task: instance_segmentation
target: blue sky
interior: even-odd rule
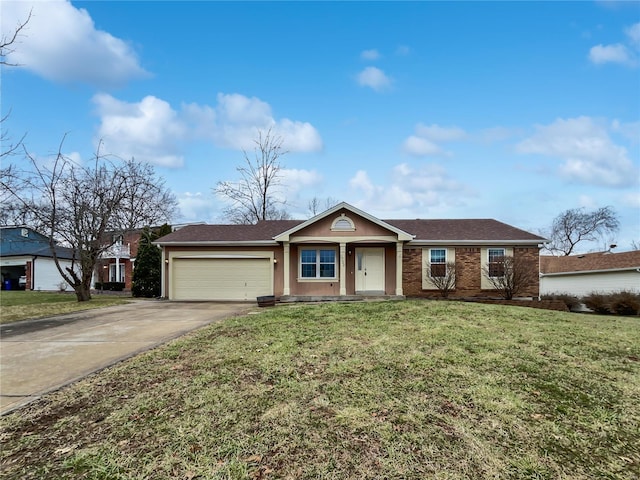
[[[180,201],[181,215],[175,222],[202,221],[219,222],[224,203],[212,191],[218,181],[238,179],[235,170],[243,161],[242,149],[251,149],[258,130],[271,128],[283,137],[289,153],[282,158],[284,195],[293,218],[307,218],[310,198],[343,200],[381,218],[494,218],[533,232],[550,224],[555,216],[568,208],[614,206],[623,224],[618,236],[583,248],[596,250],[613,241],[621,252],[640,240],[640,2],[206,2],[69,2],[64,0],[0,3],[3,33],[9,31],[32,10],[32,17],[9,60],[22,66],[2,68],[2,114],[12,113],[3,126],[15,140],[25,133],[28,151],[43,159],[55,152],[65,133],[64,152],[82,161],[91,157],[100,139],[108,153],[153,163]]]

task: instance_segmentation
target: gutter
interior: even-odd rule
[[[541,242],[537,240],[479,240],[441,240],[443,239],[436,240],[430,240],[420,239],[418,240],[412,240],[406,243],[406,245],[425,246],[436,245],[459,246],[470,246],[511,245],[534,246],[538,248]]]
[[[152,244],[164,247],[180,247],[203,246],[273,246],[277,246],[281,244],[273,240],[259,240],[257,241],[196,241],[190,242],[186,241],[166,242],[152,242]]]

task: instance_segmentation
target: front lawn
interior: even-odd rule
[[[63,292],[12,291],[0,291],[0,324],[8,323],[26,319],[41,318],[54,315],[70,313],[77,311],[98,308],[126,303],[127,299],[122,297],[106,295],[93,295],[92,300],[88,302],[78,302],[75,293]]]
[[[2,470],[4,478],[163,479],[587,479],[637,479],[640,475],[640,322],[638,318],[588,316],[515,307],[436,301],[392,302],[280,306],[215,324],[106,370],[2,418]]]

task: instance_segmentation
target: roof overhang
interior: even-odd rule
[[[497,245],[504,246],[502,245],[525,246],[534,246],[538,248],[543,248],[543,244],[540,242],[529,240],[449,240],[435,239],[431,240],[427,239],[416,239],[409,242],[408,244],[414,246],[446,245],[447,246],[480,246]]]
[[[271,240],[261,240],[259,241],[196,241],[188,242],[190,241],[170,242],[152,242],[152,244],[164,247],[205,247],[210,246],[218,247],[223,246],[225,247],[230,246],[234,247],[243,246],[259,247],[260,246],[279,246],[278,242]]]
[[[414,236],[375,217],[345,202],[341,202],[335,206],[288,230],[274,237],[274,240],[281,242],[288,242],[293,234],[322,219],[334,214],[340,210],[345,209],[368,220],[373,223],[394,233],[397,235],[399,241],[408,241],[413,240]]]

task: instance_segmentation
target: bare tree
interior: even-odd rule
[[[439,290],[442,298],[447,298],[450,292],[455,289],[457,268],[454,260],[446,263],[429,263],[427,267],[428,269],[428,274],[430,282]]]
[[[591,213],[582,208],[566,210],[555,218],[548,232],[543,232],[550,241],[545,248],[553,253],[559,253],[563,255],[570,255],[579,243],[591,241],[597,241],[601,236],[617,233],[620,225],[617,214],[612,207],[608,206],[597,209]]]
[[[640,250],[640,241],[632,240],[631,245],[631,251],[636,251]]]
[[[18,66],[18,64],[14,64],[7,61],[7,56],[11,53],[15,51],[14,45],[18,40],[19,36],[30,20],[32,15],[31,10],[26,20],[18,23],[12,33],[7,35],[3,34],[0,38],[0,65],[6,67],[10,67]],[[14,154],[19,150],[24,140],[25,134],[15,143],[11,143],[8,130],[5,128],[6,122],[10,115],[10,109],[0,120],[0,161],[6,161],[6,157]],[[3,166],[0,170],[0,176],[10,175],[11,172]]]
[[[255,141],[254,155],[253,159],[243,150],[245,164],[236,168],[241,178],[237,182],[227,181],[219,181],[214,189],[214,193],[229,201],[230,206],[224,210],[223,214],[226,219],[232,223],[241,224],[251,224],[264,220],[290,218],[285,208],[286,200],[281,197],[277,189],[281,184],[281,168],[280,159],[289,152],[283,149],[283,138],[275,135],[270,128],[266,133],[259,131]]]
[[[150,165],[137,163],[133,160],[123,161],[111,160],[98,151],[87,165],[80,165],[62,154],[63,139],[57,154],[50,165],[44,167],[32,156],[26,153],[28,169],[15,173],[12,182],[2,182],[3,189],[28,212],[35,226],[50,238],[50,251],[61,277],[75,290],[78,301],[91,300],[91,281],[95,267],[101,256],[112,244],[110,233],[123,232],[149,225],[156,225],[168,221],[176,208],[177,201],[164,186],[164,182],[158,178]],[[73,257],[70,266],[63,267],[58,256],[58,246],[70,248]]]
[[[18,66],[18,64],[14,64],[7,61],[7,56],[15,51],[14,46],[22,32],[30,20],[32,15],[32,11],[30,11],[26,20],[18,23],[13,31],[7,35],[3,34],[0,38],[0,65],[9,66]]]
[[[497,291],[498,290],[505,299],[509,300],[535,282],[537,273],[525,259],[513,256],[504,256],[496,259],[482,268],[482,273]]]
[[[324,202],[317,197],[313,197],[308,203],[308,210],[311,218],[324,211],[329,209],[341,202],[331,197],[324,198]]]

